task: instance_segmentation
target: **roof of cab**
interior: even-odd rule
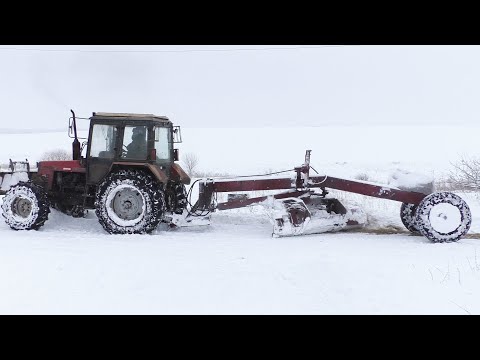
[[[152,114],[144,114],[122,113],[117,113],[97,112],[93,112],[92,118],[112,119],[129,120],[143,120],[166,121],[171,121],[165,116],[159,116]]]

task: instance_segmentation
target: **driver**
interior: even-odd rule
[[[130,158],[142,159],[146,159],[147,155],[146,129],[146,127],[144,126],[133,127],[132,136],[132,141],[127,147],[127,157]]]

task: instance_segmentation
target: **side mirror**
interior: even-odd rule
[[[176,143],[182,143],[182,140],[180,126],[173,126],[173,142]]]
[[[173,160],[175,161],[179,161],[179,151],[178,149],[174,149]]]
[[[74,133],[73,129],[72,118],[69,118],[68,136],[71,138],[73,138]]]

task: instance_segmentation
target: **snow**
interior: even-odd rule
[[[86,218],[74,219],[53,209],[45,225],[38,231],[13,231],[0,220],[0,314],[480,314],[480,200],[475,193],[460,193],[471,209],[473,218],[470,234],[456,243],[435,244],[423,237],[410,234],[403,226],[399,217],[400,203],[332,190],[329,195],[338,198],[345,206],[357,204],[366,214],[367,224],[364,229],[301,236],[273,238],[271,224],[265,210],[259,206],[213,213],[210,225],[171,229],[163,224],[151,235],[107,235],[91,210]],[[358,173],[367,173],[377,182],[386,185],[394,169],[435,175],[448,170],[448,158],[442,157],[444,144],[429,143],[433,148],[416,159],[418,147],[404,146],[405,154],[397,158],[381,137],[378,143],[377,156],[367,162],[364,155],[370,150],[358,148],[359,130],[350,145],[331,147],[332,138],[315,136],[313,129],[298,132],[306,139],[294,138],[286,147],[284,130],[257,129],[241,150],[222,146],[225,140],[231,141],[229,129],[209,129],[209,136],[219,140],[222,151],[213,151],[202,132],[192,135],[191,129],[182,129],[184,143],[180,153],[194,150],[198,144],[200,163],[204,169],[249,175],[270,169],[282,170],[303,164],[304,150],[313,148],[311,140],[315,138],[319,146],[312,151],[312,166],[333,176],[354,178]],[[71,141],[64,132],[44,134],[0,134],[0,151],[5,159],[38,161],[42,152],[51,149],[53,144],[65,144],[68,151]],[[408,128],[396,131],[410,135],[409,141],[418,135]],[[257,140],[269,140],[260,156]],[[244,140],[245,128],[236,138]],[[466,131],[467,142],[475,133]],[[219,202],[228,196],[220,193]],[[363,129],[365,137],[371,129]],[[326,131],[319,128],[317,135]],[[468,148],[463,142],[458,147]],[[390,141],[398,142],[397,136]]]
[[[390,176],[388,183],[392,186],[397,187],[403,190],[417,191],[426,193],[427,194],[433,192],[433,186],[434,178],[432,174],[428,174],[416,173],[402,169],[396,169]]]
[[[17,182],[24,181],[28,181],[29,179],[28,174],[25,172],[17,172],[10,174],[6,174],[3,176],[3,180],[0,176],[0,190],[5,191],[7,191],[10,187],[15,185],[19,183]]]
[[[271,226],[253,218],[215,213],[212,225],[199,229],[158,230],[152,235],[106,235],[92,213],[85,219],[74,219],[53,210],[50,221],[39,232],[13,232],[0,223],[0,309],[0,313],[47,314],[276,314],[453,314],[480,313],[480,269],[478,239],[465,239],[455,244],[434,244],[421,237],[406,234],[378,235],[359,233],[338,233],[286,238],[271,238]]]

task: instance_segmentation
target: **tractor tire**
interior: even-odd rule
[[[41,187],[29,182],[20,182],[8,190],[3,200],[2,209],[2,214],[7,224],[14,230],[38,230],[48,219],[48,215],[50,212],[50,203],[46,193]]]
[[[403,203],[400,210],[400,214],[401,220],[403,224],[410,232],[415,233],[419,233],[419,230],[416,224],[416,212],[417,206],[412,204]]]
[[[162,186],[149,174],[143,171],[137,170],[119,170],[106,177],[99,186],[96,195],[95,204],[96,214],[100,223],[107,232],[111,234],[142,234],[152,232],[158,225],[164,214],[164,194],[162,190]]]
[[[471,225],[472,219],[471,211],[467,204],[462,198],[455,194],[447,192],[440,192],[431,194],[424,198],[417,208],[416,215],[416,226],[422,235],[426,237],[430,240],[437,243],[449,242],[453,242],[457,241],[469,231]]]
[[[178,183],[171,183],[168,188],[165,194],[166,204],[167,210],[173,213],[178,214],[182,214],[184,210],[187,206],[187,194],[186,189],[184,184]]]

